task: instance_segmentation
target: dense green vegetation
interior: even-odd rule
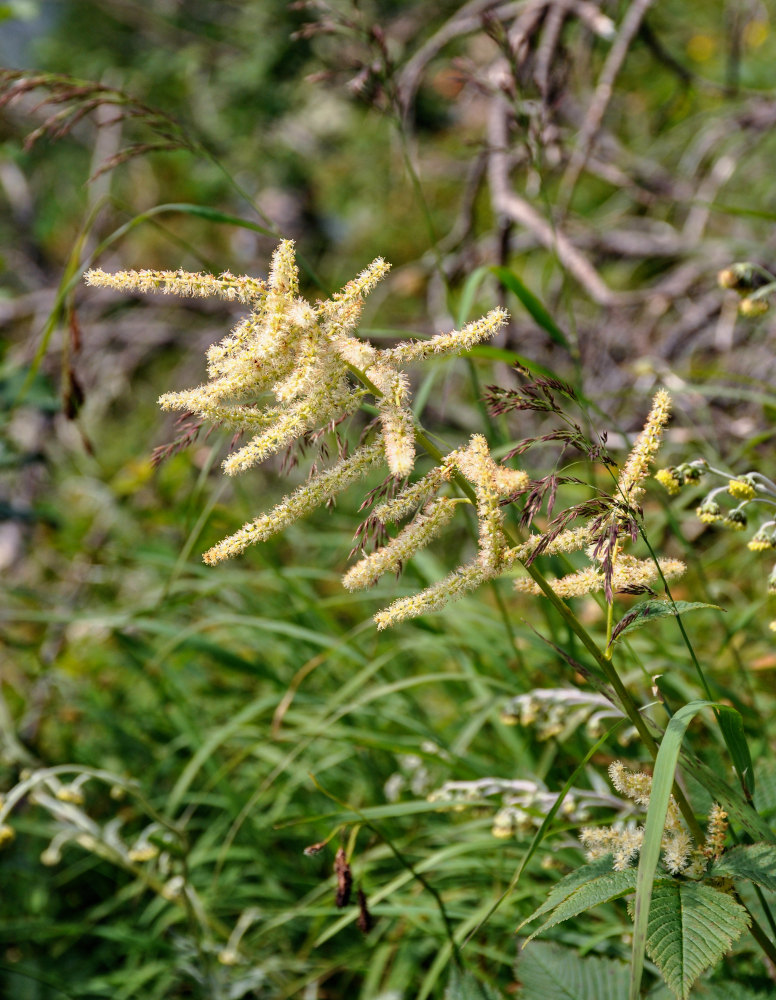
[[[774,356],[768,268],[773,269],[774,27],[765,5],[682,3],[319,3],[116,0],[0,3],[6,72],[0,84],[0,321],[1,788],[0,995],[19,1000],[130,998],[573,998],[696,996],[756,1000],[774,995],[776,794],[771,573],[773,482]],[[337,437],[310,439],[229,480],[219,464],[236,446],[230,427],[181,423],[157,407],[157,396],[205,381],[203,353],[246,313],[244,304],[200,298],[144,297],[84,285],[87,268],[207,271],[264,277],[280,239],[295,239],[303,296],[323,300],[381,255],[393,269],[366,301],[358,335],[379,348],[461,327],[501,304],[513,318],[494,341],[410,370],[413,416],[428,435],[412,479],[480,433],[496,459],[538,481],[561,475],[554,512],[543,502],[527,526],[525,491],[502,507],[511,539],[546,530],[553,516],[599,498],[614,518],[617,479],[659,388],[670,390],[674,408],[642,499],[617,507],[614,533],[638,555],[686,561],[666,603],[666,580],[561,600],[514,591],[519,564],[441,611],[377,631],[372,616],[397,598],[423,590],[477,553],[477,517],[461,509],[453,530],[364,593],[342,588],[365,493],[385,485],[385,469],[234,560],[207,567],[200,554],[303,483],[312,464],[334,461]],[[643,850],[614,872],[611,853],[586,861],[579,830],[644,820],[644,811],[606,776],[615,761],[656,776]],[[701,837],[718,801],[731,825],[697,871],[658,860],[666,817]],[[543,555],[531,567],[551,582],[591,562],[584,551]],[[375,394],[336,432],[352,449],[367,432],[381,400]],[[640,736],[609,670],[647,721]],[[467,497],[465,476],[449,492]]]

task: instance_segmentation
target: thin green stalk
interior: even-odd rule
[[[713,701],[714,697],[686,630],[680,614],[676,612],[674,616],[700,682],[708,700]],[[741,786],[745,796],[751,806],[752,798],[748,783],[736,765],[736,756],[730,742],[728,735],[720,723],[720,715],[718,711],[713,710],[724,742],[738,775]],[[639,531],[658,570],[668,598],[675,607],[675,603],[667,581],[661,569],[656,555],[648,539],[642,524],[639,522]]]
[[[658,745],[633,698],[623,683],[613,664],[601,651],[595,641],[570,608],[556,593],[535,565],[522,563],[529,574],[594,660],[605,678],[611,685],[624,711],[635,727],[652,758],[657,758]],[[697,844],[704,844],[705,836],[684,793],[675,782],[673,788],[673,793],[679,808]],[[434,458],[439,462],[443,461],[444,455],[430,440],[422,428],[416,425],[415,434],[416,441]],[[454,473],[453,477],[457,485],[472,502],[476,503],[476,494],[466,479],[458,473]],[[354,366],[348,365],[349,370],[374,394],[379,398],[382,394],[366,375]],[[504,530],[507,538],[513,545],[519,545],[519,539],[515,538],[505,526]]]
[[[516,639],[505,603],[497,581],[493,580],[491,583],[491,589],[495,599],[504,627],[514,651],[520,674],[527,685],[530,680],[526,668],[523,656]]]
[[[613,601],[607,601],[606,632],[605,650],[604,654],[607,659],[611,660],[613,653],[612,643],[613,623]]]
[[[436,888],[430,884],[423,874],[417,871],[411,862],[407,861],[388,836],[356,807],[340,799],[321,785],[314,775],[310,775],[312,782],[320,792],[343,808],[358,815],[362,823],[382,840],[399,862],[431,895],[437,904],[456,965],[461,969],[465,968],[460,948],[456,941],[453,926],[440,894]]]
[[[739,898],[739,903],[746,909],[749,914],[751,922],[750,931],[755,940],[772,963],[776,966],[776,946],[767,935],[755,917],[742,901]]]

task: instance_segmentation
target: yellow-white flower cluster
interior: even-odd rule
[[[759,472],[753,470],[739,475],[732,475],[728,472],[710,465],[705,459],[696,459],[676,467],[659,470],[655,476],[672,496],[686,483],[696,483],[703,476],[714,476],[725,481],[724,485],[717,486],[708,492],[695,509],[696,516],[703,524],[711,525],[717,524],[732,531],[741,532],[747,528],[750,516],[756,516],[756,511],[776,507],[776,482]],[[755,552],[766,552],[776,550],[776,520],[770,519],[761,523],[747,544],[749,550]],[[768,593],[776,593],[776,567],[773,568],[768,583]],[[737,501],[736,507],[723,506],[720,500],[730,497]],[[768,624],[771,631],[776,631],[776,622],[772,621]],[[735,280],[735,274],[731,273],[731,280]]]
[[[620,472],[614,494],[614,517],[618,512],[631,511],[637,507],[644,492],[644,482],[660,445],[663,429],[670,415],[670,397],[664,389],[656,393],[646,422]],[[590,546],[592,531],[589,525],[580,529],[567,530],[560,535],[543,551],[547,554],[576,551],[587,547],[591,564],[573,573],[552,581],[551,585],[558,596],[566,599],[604,590],[606,584],[604,569],[594,547]],[[620,535],[612,561],[611,587],[613,591],[636,590],[646,587],[662,576],[667,580],[685,573],[686,565],[678,559],[660,558],[656,562],[650,559],[639,559],[620,550],[625,535]],[[517,591],[538,595],[543,592],[531,578],[523,577],[514,581]],[[541,541],[541,536],[535,536],[534,549]]]
[[[447,455],[442,464],[422,479],[408,487],[393,500],[375,511],[378,517],[394,520],[408,513],[458,473],[470,483],[474,491],[479,525],[479,548],[476,558],[471,562],[459,567],[441,581],[416,594],[398,600],[374,617],[380,629],[412,617],[432,612],[506,571],[520,557],[520,550],[509,547],[503,530],[504,512],[501,501],[529,483],[525,471],[510,469],[497,464],[491,456],[486,439],[482,435],[474,434],[467,447],[454,450]],[[347,575],[363,586],[369,579],[368,560],[363,560]],[[406,544],[413,538],[424,545],[430,536],[423,522],[423,530],[398,536]]]
[[[231,476],[261,462],[311,432],[322,429],[355,412],[368,392],[375,396],[381,425],[378,437],[298,489],[272,511],[252,521],[205,553],[205,562],[214,563],[241,552],[250,543],[262,541],[336,495],[384,461],[395,478],[409,476],[415,462],[415,426],[410,404],[409,382],[403,366],[438,355],[460,353],[495,335],[508,318],[501,308],[459,330],[381,350],[355,336],[366,296],[389,271],[389,265],[380,257],[330,299],[312,304],[301,298],[293,241],[283,240],[274,253],[267,281],[224,273],[218,277],[181,271],[86,272],[87,283],[122,290],[196,296],[215,296],[249,305],[250,312],[225,339],[208,350],[208,382],[193,389],[163,394],[159,401],[162,408],[183,410],[250,434],[249,440],[226,458],[223,468]],[[348,574],[348,586],[364,586],[389,568],[395,568],[438,529],[451,512],[449,503],[438,502],[422,514],[412,530],[403,532],[386,553]],[[473,444],[470,459],[481,478],[483,508],[487,507],[487,523],[483,530],[484,561],[492,568],[498,563],[501,546],[497,501],[503,496],[510,473],[493,463],[484,444],[477,453]]]
[[[703,874],[710,858],[718,856],[723,850],[727,824],[726,815],[716,803],[709,812],[708,838],[705,847],[699,848],[683,825],[679,809],[672,795],[669,802],[661,844],[664,864],[669,873],[697,879]],[[608,827],[587,827],[580,830],[580,840],[590,861],[611,854],[614,871],[621,871],[629,867],[641,850],[644,834],[644,827],[633,822],[625,823],[620,822]],[[619,760],[609,766],[609,775],[615,789],[644,809],[648,809],[652,788],[651,775],[627,769]]]
[[[415,464],[416,436],[406,364],[468,350],[497,333],[508,317],[500,308],[459,330],[381,350],[356,335],[366,297],[390,269],[381,257],[329,299],[312,304],[301,297],[293,241],[283,240],[273,254],[267,281],[224,273],[218,277],[181,271],[87,272],[87,283],[126,291],[218,297],[248,305],[250,311],[222,341],[208,349],[208,381],[196,388],[163,394],[161,407],[182,410],[247,433],[247,440],[227,456],[222,468],[230,476],[246,470],[309,434],[322,431],[354,413],[370,393],[377,404],[380,431],[329,468],[316,473],[281,502],[208,550],[203,557],[210,565],[242,552],[248,545],[265,540],[339,494],[385,462],[395,479],[408,478]],[[511,547],[504,531],[504,501],[529,485],[527,473],[494,462],[485,437],[475,433],[467,445],[450,452],[432,471],[375,509],[376,518],[390,524],[414,516],[387,545],[358,562],[345,576],[344,585],[353,591],[373,585],[384,573],[397,571],[451,521],[457,503],[470,501],[436,495],[451,480],[465,481],[476,508],[479,544],[475,558],[418,594],[399,599],[375,616],[379,628],[433,611],[514,567],[535,553],[538,546],[548,554],[576,551],[595,542],[590,525],[566,530],[550,540],[535,534],[522,544]],[[655,397],[651,413],[619,477],[616,500],[620,510],[637,504],[671,406],[668,395],[662,389]],[[659,574],[656,565],[618,553],[612,582],[616,588],[644,586]],[[604,572],[594,560],[592,565],[555,583],[558,596],[570,597],[604,587]],[[664,576],[678,575],[685,567],[673,559],[660,561]],[[517,589],[540,593],[532,580],[520,580]]]
[[[547,814],[557,801],[558,793],[549,791],[542,782],[528,779],[487,778],[468,781],[448,781],[428,796],[429,802],[451,804],[457,810],[486,805],[493,797],[498,799],[499,807],[493,818],[491,833],[496,837],[504,838],[527,833],[539,827]],[[569,823],[576,824],[589,819],[591,809],[605,807],[610,809],[619,805],[619,801],[606,793],[582,789],[570,788],[561,805],[560,813]]]
[[[534,728],[539,741],[554,739],[562,741],[578,731],[583,724],[587,736],[595,740],[603,734],[607,722],[624,716],[605,695],[582,691],[576,688],[558,688],[554,689],[535,689],[510,699],[501,710],[501,720],[506,724]],[[623,746],[637,735],[633,726],[620,731],[618,739]]]
[[[619,552],[615,560],[612,578],[612,587],[615,592],[635,588],[643,588],[654,582],[662,575],[668,580],[682,575],[686,569],[686,565],[678,559],[658,557],[657,566],[654,561],[647,559],[639,559],[623,552]],[[569,598],[603,590],[605,583],[603,570],[595,564],[551,582],[554,590],[560,597]],[[522,578],[515,581],[515,588],[520,591],[540,595],[541,589],[530,579]]]

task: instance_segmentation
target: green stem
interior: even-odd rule
[[[454,929],[440,893],[402,854],[389,837],[372,821],[356,807],[342,800],[333,793],[322,786],[314,775],[310,775],[312,782],[319,791],[346,810],[350,811],[358,815],[364,826],[373,831],[383,842],[402,866],[427,890],[434,899],[439,910],[447,938],[450,945],[454,960],[459,969],[464,969],[464,963],[459,946],[455,938]]]
[[[776,965],[776,947],[760,925],[754,916],[743,903],[742,904],[749,914],[751,922],[750,930],[753,937],[772,964]]]
[[[657,757],[658,745],[632,696],[623,683],[613,664],[601,651],[595,641],[571,609],[554,591],[545,577],[535,566],[521,561],[522,565],[565,622],[595,661],[601,673],[613,688],[623,710],[633,724],[653,760]],[[683,791],[674,781],[673,795],[693,837],[699,846],[705,842],[705,836]],[[438,463],[444,460],[444,454],[427,436],[421,427],[415,426],[415,439]],[[452,477],[465,495],[476,505],[476,493],[469,483],[459,472],[454,472]],[[379,399],[382,395],[366,374],[348,363],[349,370]],[[518,546],[520,542],[505,525],[504,534],[513,545]]]
[[[608,601],[607,605],[606,634],[605,650],[604,655],[608,660],[612,660],[613,651],[612,644],[613,622],[613,601]]]

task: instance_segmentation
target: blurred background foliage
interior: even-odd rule
[[[537,416],[493,420],[482,413],[483,384],[515,384],[510,362],[536,363],[574,381],[618,457],[643,418],[656,385],[667,384],[678,408],[662,464],[702,455],[741,471],[770,458],[776,405],[772,318],[738,319],[735,296],[716,288],[715,271],[738,258],[769,265],[773,256],[776,30],[765,2],[401,2],[289,4],[280,0],[14,0],[0,5],[0,56],[8,69],[48,75],[4,105],[0,122],[0,494],[2,787],[8,788],[31,767],[73,764],[136,780],[152,808],[185,831],[185,849],[122,865],[70,841],[57,864],[41,865],[40,853],[67,822],[28,800],[13,813],[16,840],[2,855],[0,994],[16,1000],[71,998],[441,997],[451,953],[484,919],[513,876],[535,829],[529,822],[509,839],[492,838],[493,802],[460,811],[424,798],[447,780],[527,778],[558,790],[593,744],[581,725],[548,738],[504,724],[499,713],[510,696],[583,681],[532,628],[577,657],[574,639],[545,607],[500,588],[378,637],[369,616],[396,594],[438,578],[472,542],[459,538],[364,597],[341,588],[360,498],[352,495],[232,564],[207,570],[198,553],[287,491],[279,462],[225,484],[217,469],[230,437],[216,428],[156,467],[151,453],[180,432],[155,406],[159,392],[200,382],[205,346],[224,335],[241,310],[223,303],[129,298],[82,287],[78,275],[92,261],[104,268],[186,268],[262,275],[279,234],[298,240],[306,295],[325,296],[381,254],[394,270],[367,305],[364,335],[385,338],[449,329],[503,300],[514,317],[498,349],[428,369],[415,387],[418,415],[449,446],[484,428],[502,455],[522,437],[548,429]],[[695,635],[717,686],[755,724],[772,710],[775,661],[764,629],[766,564],[727,534],[701,529],[688,502],[670,507],[652,490],[647,507],[651,538],[688,559],[692,572],[674,595],[724,604],[726,621],[698,616]],[[464,954],[485,980],[516,993],[514,928],[561,871],[580,862],[569,825],[557,821],[553,855],[538,854],[513,894],[469,940]],[[639,632],[622,655],[629,678],[649,696],[651,675],[663,672],[679,700],[696,695],[680,635],[667,624]],[[612,904],[555,939],[597,954],[627,956],[627,918]],[[92,780],[83,809],[103,829],[117,818],[127,844],[149,823],[142,801]],[[78,99],[69,76],[130,95],[135,104],[95,104],[56,137],[50,127],[28,148],[24,138]],[[335,908],[332,862],[340,831],[375,926],[358,929],[359,907]],[[631,11],[641,7],[596,127],[596,90]],[[744,940],[731,961],[739,981],[766,988],[763,971]],[[159,888],[179,875],[195,888],[201,911]],[[550,310],[551,325],[521,306],[513,290],[529,289]],[[546,448],[531,460],[543,476],[558,456]],[[605,471],[576,464],[572,474],[604,484]],[[512,292],[487,269],[495,264],[511,270]],[[615,742],[596,757],[598,775],[617,751]],[[769,776],[763,772],[763,808],[774,808]],[[594,623],[601,608],[586,600],[579,612]],[[302,849],[331,836],[330,845],[309,857]],[[577,782],[596,788],[593,766]]]

